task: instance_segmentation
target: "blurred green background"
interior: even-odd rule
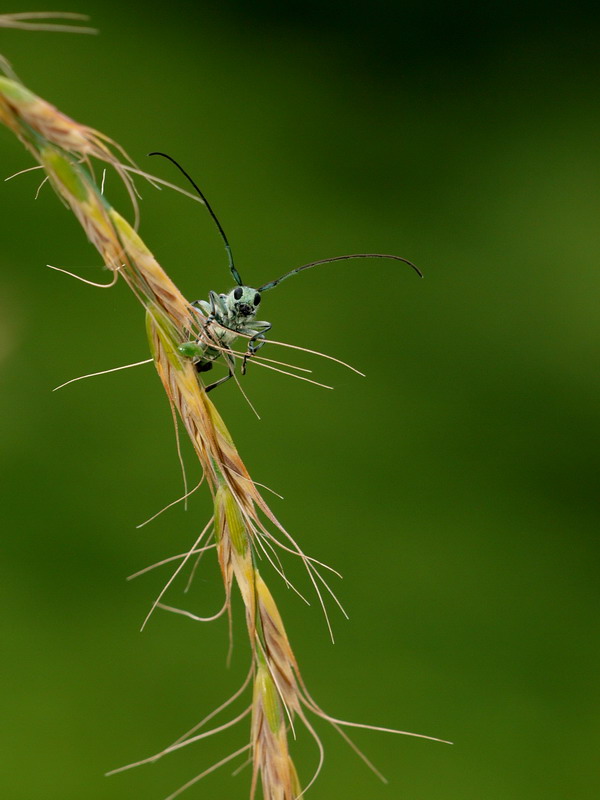
[[[107,0],[73,7],[91,14],[99,37],[0,31],[0,49],[27,85],[74,117],[115,137],[141,165],[178,182],[172,166],[145,158],[155,148],[176,156],[199,181],[221,219],[245,282],[258,285],[303,262],[351,252],[391,252],[415,260],[427,275],[422,282],[405,266],[386,261],[331,264],[294,278],[263,298],[262,315],[274,323],[273,337],[345,358],[368,373],[366,380],[318,358],[297,356],[333,393],[254,367],[242,384],[263,417],[257,422],[232,382],[213,395],[253,476],[286,496],[271,506],[307,552],[340,568],[345,581],[334,584],[351,617],[348,623],[333,609],[336,644],[332,647],[317,603],[307,607],[265,570],[312,694],[332,715],[451,738],[454,747],[357,730],[354,738],[391,781],[382,786],[328,726],[316,722],[327,749],[326,765],[309,797],[386,800],[566,800],[598,797],[598,531],[600,206],[598,21],[592,4],[397,2],[317,3],[225,2],[121,4]],[[238,602],[233,664],[226,669],[227,622],[203,626],[163,612],[140,634],[139,623],[169,573],[163,569],[127,584],[126,575],[189,546],[210,513],[207,491],[197,493],[187,514],[178,506],[139,531],[137,524],[182,493],[168,404],[150,365],[50,391],[72,377],[147,357],[142,311],[124,285],[99,291],[43,267],[48,262],[100,280],[99,258],[47,186],[34,203],[37,173],[0,184],[2,211],[0,261],[0,375],[2,519],[2,796],[14,800],[161,798],[247,740],[247,726],[219,735],[148,767],[106,779],[102,772],[160,750],[231,694],[244,676],[249,656]],[[143,187],[141,234],[190,300],[231,287],[222,245],[205,211],[179,195]],[[218,609],[223,591],[213,555],[208,556],[187,599],[178,584],[168,600],[204,615]],[[189,791],[185,797],[246,798],[250,770],[232,778],[228,766]],[[3,177],[33,164],[21,145],[5,129],[0,132]],[[302,733],[293,749],[304,780],[318,761],[314,744]],[[107,195],[128,213],[115,178],[108,176]],[[287,564],[303,591],[312,591],[297,564]],[[9,10],[32,10],[31,2],[15,2]],[[187,450],[191,480],[198,470]]]

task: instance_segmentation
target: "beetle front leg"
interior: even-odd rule
[[[253,336],[248,342],[247,351],[243,358],[241,371],[243,375],[246,373],[248,359],[252,357],[265,343],[264,338],[268,331],[272,328],[272,324],[265,321],[253,323]]]
[[[211,290],[209,293],[209,301],[208,305],[210,309],[204,328],[205,328],[212,322],[222,316],[226,311],[222,298],[215,292]]]

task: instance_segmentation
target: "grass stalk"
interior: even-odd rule
[[[357,724],[331,718],[315,703],[304,684],[275,601],[256,565],[259,557],[264,554],[281,575],[277,550],[292,552],[302,560],[324,609],[323,591],[333,593],[320,573],[325,566],[306,556],[276,518],[250,476],[219,413],[207,394],[191,360],[177,349],[183,343],[207,333],[206,321],[187,301],[137,233],[138,203],[132,176],[138,170],[123,149],[102,133],[76,122],[26,88],[13,76],[0,78],[0,121],[14,132],[45,173],[56,194],[73,211],[87,237],[99,253],[112,279],[105,286],[111,286],[121,277],[144,307],[151,356],[171,407],[181,421],[199,461],[214,503],[214,516],[187,552],[173,558],[180,563],[148,614],[159,608],[187,614],[160,601],[173,579],[205,551],[215,547],[225,590],[224,612],[231,618],[231,598],[235,582],[243,600],[252,655],[249,679],[253,685],[250,706],[227,723],[207,731],[197,732],[210,717],[158,754],[120,769],[153,761],[241,721],[249,713],[251,717],[249,745],[236,752],[236,756],[250,749],[252,768],[249,797],[254,799],[260,784],[264,800],[298,800],[315,779],[323,762],[323,748],[306,712],[327,720],[345,737],[342,727]],[[299,719],[318,743],[319,765],[313,777],[301,785],[289,749],[288,736]],[[111,166],[123,181],[135,206],[133,225],[109,204],[95,176],[94,165]],[[231,757],[227,757],[177,790],[172,798]],[[215,713],[220,712],[245,691],[247,683]]]

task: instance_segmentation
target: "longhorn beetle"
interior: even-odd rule
[[[148,154],[161,156],[172,162],[184,175],[199,195],[216,225],[224,243],[228,258],[230,271],[237,286],[226,294],[209,291],[209,301],[201,300],[194,301],[191,305],[207,315],[204,330],[214,321],[218,325],[211,332],[215,346],[211,346],[201,336],[195,340],[184,343],[177,348],[182,354],[191,358],[198,372],[206,372],[212,369],[214,363],[240,334],[249,338],[246,352],[242,364],[242,375],[246,372],[247,360],[265,344],[265,336],[272,326],[271,322],[255,320],[262,293],[273,288],[287,278],[302,271],[321,264],[350,259],[379,258],[398,260],[408,265],[422,278],[422,273],[412,262],[399,256],[375,253],[346,255],[318,260],[296,267],[280,277],[261,286],[257,289],[245,285],[234,263],[232,251],[224,231],[210,204],[193,179],[175,159],[161,151]],[[230,362],[228,375],[204,388],[207,393],[233,376],[233,370]]]

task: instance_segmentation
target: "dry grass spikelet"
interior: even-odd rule
[[[0,14],[0,27],[36,31],[70,32],[88,34],[97,34],[96,29],[76,24],[68,24],[88,21],[89,17],[84,14],[69,12],[19,12]],[[58,22],[54,20],[61,20],[64,22]]]

